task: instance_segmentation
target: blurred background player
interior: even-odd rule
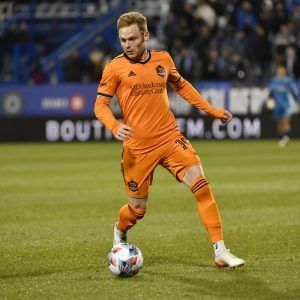
[[[122,170],[125,184],[129,199],[129,203],[123,206],[119,212],[119,218],[114,228],[114,244],[127,241],[127,231],[134,226],[139,219],[143,218],[146,211],[149,191],[155,168],[160,165],[167,169],[179,182],[184,182],[190,189],[196,198],[199,214],[208,232],[215,251],[215,262],[218,267],[235,267],[244,265],[244,261],[231,254],[224,245],[221,220],[220,215],[209,184],[205,178],[200,159],[187,139],[181,135],[175,118],[169,107],[169,101],[167,93],[167,83],[184,99],[210,115],[221,120],[225,123],[231,121],[232,115],[229,111],[213,107],[196,91],[192,85],[179,74],[169,53],[165,51],[148,51],[146,45],[149,39],[149,35],[146,18],[138,12],[129,12],[120,16],[117,23],[120,42],[124,52],[106,64],[100,84],[99,84],[95,106],[95,115],[114,135],[118,139],[123,141]],[[116,93],[123,115],[123,123],[117,122],[108,105]]]
[[[277,123],[277,131],[280,137],[279,146],[284,148],[290,140],[289,133],[291,129],[291,116],[294,111],[295,113],[295,100],[297,99],[297,95],[298,91],[291,77],[287,76],[285,67],[280,65],[276,69],[276,75],[271,81],[269,87],[271,96],[274,100],[274,118]]]

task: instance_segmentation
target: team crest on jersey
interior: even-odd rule
[[[130,190],[134,192],[136,192],[138,189],[138,185],[135,181],[131,181],[127,183]]]
[[[164,77],[166,74],[165,70],[163,66],[160,65],[156,67],[157,74],[160,76]]]

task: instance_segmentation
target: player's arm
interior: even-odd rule
[[[293,80],[291,83],[291,88],[290,86],[292,96],[293,96],[296,101],[300,102],[299,93],[299,91],[295,82]]]
[[[225,123],[229,122],[232,118],[232,114],[228,111],[223,109],[218,109],[214,107],[204,98],[202,96],[187,80],[183,79],[176,69],[173,61],[170,56],[171,70],[168,77],[168,82],[174,91],[178,93],[181,97],[198,108],[199,109],[204,111],[211,116],[217,118],[221,120]]]
[[[118,85],[118,81],[116,72],[113,69],[108,63],[103,72],[101,81],[98,87],[97,96],[94,107],[94,112],[96,117],[100,121],[112,132],[116,139],[124,141],[128,140],[132,135],[132,129],[124,124],[120,124],[113,114],[109,106],[110,103],[117,89]]]

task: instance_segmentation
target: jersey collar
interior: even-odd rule
[[[132,59],[127,56],[125,52],[124,53],[124,57],[125,57],[129,60],[136,63],[144,64],[148,62],[151,58],[151,52],[148,50],[147,49],[148,56],[146,60],[144,61],[139,61]]]

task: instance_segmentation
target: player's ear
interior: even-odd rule
[[[147,42],[149,40],[150,36],[149,31],[146,31],[144,34],[144,40]]]

